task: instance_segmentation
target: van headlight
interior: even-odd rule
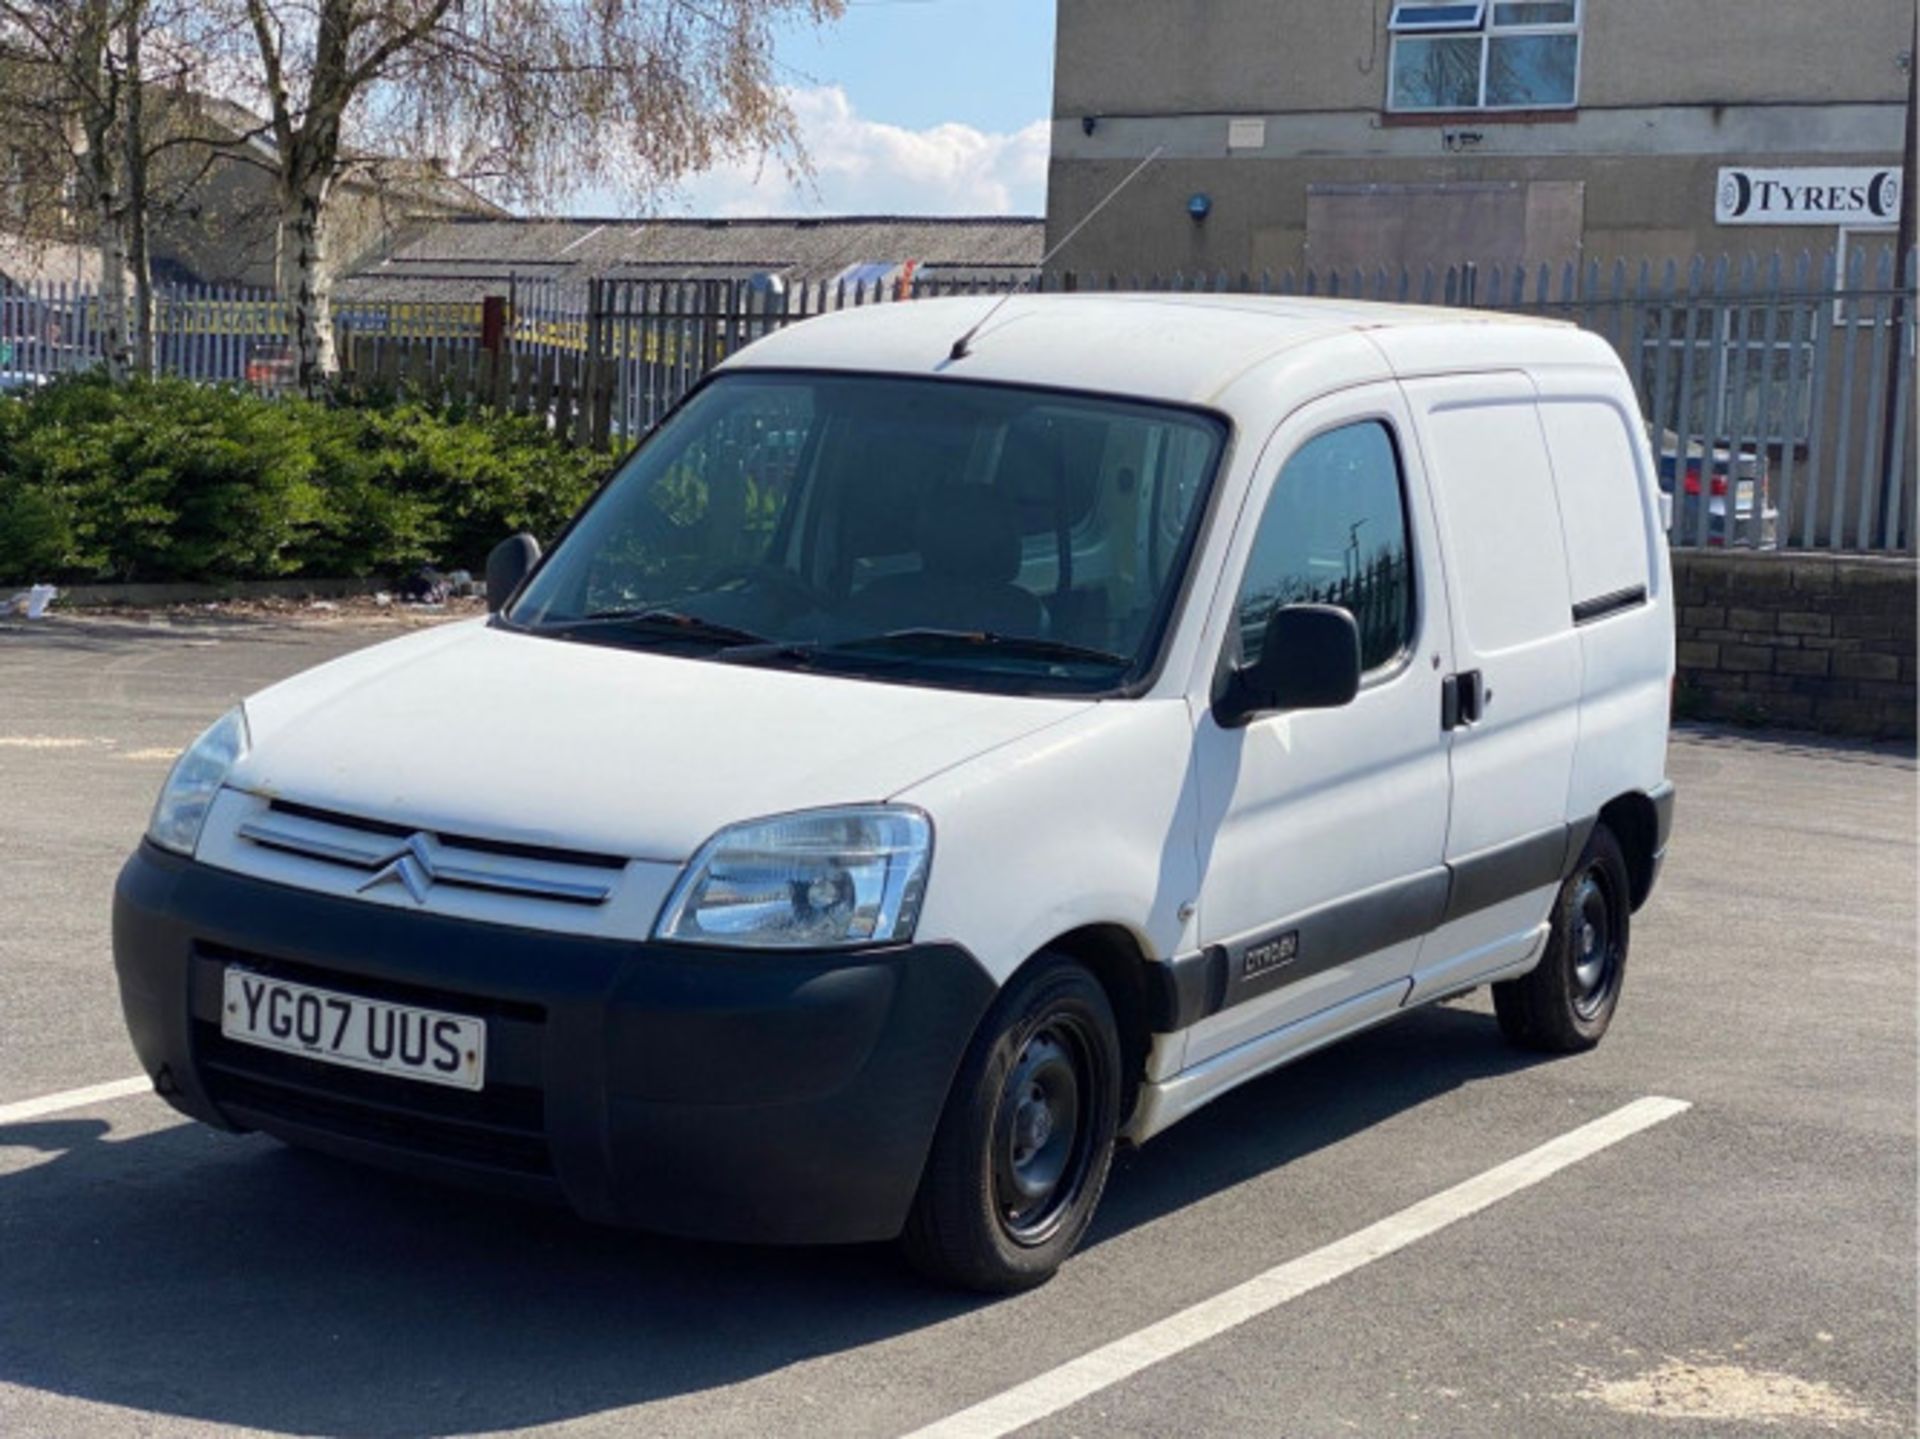
[[[696,853],[672,893],[655,928],[655,939],[710,945],[751,948],[820,948],[903,942],[912,938],[924,892],[932,842],[931,822],[921,810],[897,806],[870,806],[805,812],[749,822],[723,829]]]
[[[156,845],[191,857],[212,803],[235,763],[248,751],[249,735],[243,708],[236,706],[207,728],[174,762],[156,803],[147,830],[147,838]]]

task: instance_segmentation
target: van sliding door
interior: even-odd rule
[[[1416,971],[1415,1000],[1524,960],[1535,944],[1565,867],[1570,834],[1566,804],[1578,730],[1581,654],[1573,626],[1564,533],[1534,385],[1525,375],[1511,373],[1422,380],[1405,383],[1435,501],[1445,552],[1455,659],[1435,698],[1450,739],[1452,801],[1444,856],[1453,876],[1445,921],[1423,944]]]

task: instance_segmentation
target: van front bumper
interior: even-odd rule
[[[464,921],[288,888],[198,864],[143,844],[124,866],[115,892],[113,942],[123,1008],[136,1052],[160,1093],[185,1114],[227,1130],[258,1129],[297,1143],[416,1174],[569,1204],[586,1217],[691,1237],[783,1243],[852,1242],[890,1238],[901,1230],[954,1072],[996,988],[981,966],[959,946],[927,944],[858,952],[779,954],[600,940]],[[323,987],[483,1017],[489,1027],[486,1088],[473,1093],[341,1067],[226,1040],[219,1026],[223,971],[230,962]]]

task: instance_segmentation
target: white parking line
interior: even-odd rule
[[[911,1434],[906,1439],[997,1439],[1064,1409],[1159,1362],[1183,1352],[1511,1196],[1596,1153],[1687,1110],[1688,1101],[1647,1096],[1320,1249],[1280,1265],[1234,1287]]]
[[[21,1122],[138,1094],[152,1092],[152,1084],[149,1078],[144,1075],[61,1092],[0,1106],[0,1126]]]

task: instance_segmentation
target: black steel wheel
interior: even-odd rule
[[[1051,1276],[1083,1236],[1107,1179],[1119,1120],[1121,1046],[1111,1005],[1097,978],[1065,956],[1041,955],[1009,983],[977,1034],[949,1096],[902,1243],[910,1260],[932,1278],[969,1288],[1001,1294],[1031,1287]]]
[[[1624,897],[1615,893],[1604,866],[1595,864],[1575,876],[1568,937],[1573,971],[1572,1003],[1577,1016],[1590,1020],[1607,1010],[1615,999],[1624,968],[1624,950],[1617,916],[1623,912]]]
[[[1548,939],[1540,963],[1526,976],[1492,985],[1497,1018],[1507,1038],[1522,1047],[1549,1052],[1576,1052],[1593,1047],[1604,1036],[1620,999],[1628,955],[1631,905],[1628,872],[1618,840],[1604,824],[1596,825],[1577,864],[1562,886],[1553,911]]]
[[[1098,1139],[1091,1126],[1082,1123],[1085,1096],[1100,1082],[1100,1043],[1076,1014],[1055,1014],[1028,1036],[1003,1086],[995,1118],[994,1187],[1000,1221],[1007,1236],[1024,1247],[1044,1244],[1073,1210],[1091,1172]]]

